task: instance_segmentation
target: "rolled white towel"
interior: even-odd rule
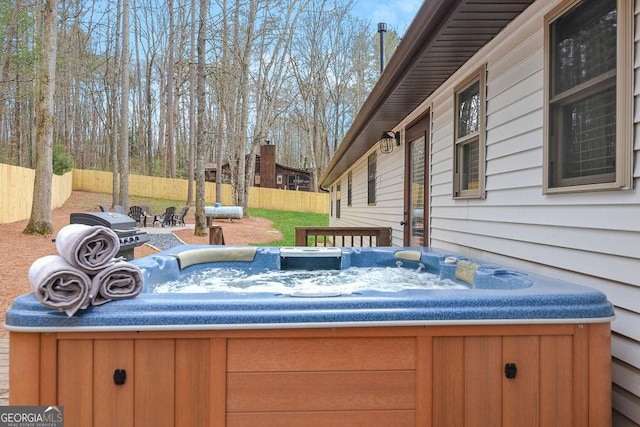
[[[92,287],[89,296],[90,301],[92,305],[100,305],[112,300],[116,300],[136,297],[143,290],[143,279],[141,270],[136,266],[126,261],[119,260],[102,270],[95,275],[92,280]]]
[[[120,244],[117,233],[109,228],[102,226],[92,226],[81,224],[69,224],[61,229],[56,236],[56,246],[59,254],[72,265],[84,271],[89,274],[94,274],[108,265],[114,263],[114,257],[120,249]]]
[[[36,260],[31,266],[28,273],[29,280],[33,287],[37,298],[42,304],[50,308],[63,310],[68,316],[73,316],[79,308],[86,308],[89,300],[88,296],[92,283],[91,279],[86,273],[71,265],[62,257],[58,255],[48,255]]]

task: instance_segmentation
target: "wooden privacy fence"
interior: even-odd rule
[[[21,167],[4,164],[0,164],[0,223],[9,223],[30,218],[33,199],[33,191],[35,176],[35,170]],[[52,209],[60,207],[64,204],[71,194],[72,190],[72,172],[69,172],[62,176],[53,175],[52,179],[51,196]]]
[[[0,222],[7,223],[28,219],[31,212],[35,174],[35,170],[0,163]],[[318,193],[251,187],[249,193],[249,207],[325,214],[329,213],[329,195],[325,193]],[[71,195],[72,190],[112,194],[112,172],[75,169],[62,176],[53,175],[52,186],[52,209],[61,207]],[[135,175],[129,175],[129,195],[174,200],[187,200],[188,185],[187,180]],[[213,204],[215,200],[215,183],[205,183],[205,204]],[[222,184],[222,205],[232,205],[231,185]]]
[[[285,190],[256,187],[250,187],[249,194],[248,207],[313,213],[328,214],[329,210],[329,193],[320,193]],[[129,195],[162,199],[187,200],[188,180],[145,176],[141,175],[129,175]],[[73,169],[73,190],[110,194],[112,190],[112,172]],[[215,183],[205,182],[205,204],[212,205],[216,200]],[[233,206],[231,184],[222,184],[222,190],[221,203],[226,206]]]
[[[138,175],[129,175],[129,195],[160,199],[175,200],[187,200],[188,184],[187,180],[139,175]],[[75,169],[73,171],[73,190],[111,194],[113,176],[112,172]],[[205,184],[205,201],[212,204],[215,200],[215,185],[210,186]],[[226,205],[230,204],[232,199],[230,186],[223,185],[222,192],[222,203]]]
[[[356,246],[363,247],[367,246],[371,247],[376,246],[391,246],[391,237],[392,229],[389,227],[295,227],[295,246],[331,246],[352,247]]]

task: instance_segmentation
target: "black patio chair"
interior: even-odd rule
[[[128,216],[135,220],[137,224],[142,224],[143,222],[143,215],[144,209],[140,206],[134,205],[129,208],[129,211]]]
[[[184,221],[189,209],[189,206],[184,206],[181,210],[179,214],[175,214],[173,220],[174,218],[174,224],[176,225],[180,225],[185,226],[185,221]]]
[[[169,226],[174,225],[174,217],[176,208],[172,206],[167,208],[163,214],[155,216],[153,226],[157,222],[161,224],[161,226]]]

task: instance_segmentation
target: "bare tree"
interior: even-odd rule
[[[197,131],[195,172],[196,178],[196,201],[194,234],[197,236],[204,236],[207,234],[204,207],[205,203],[204,174],[204,157],[206,145],[205,110],[206,112],[205,99],[206,67],[206,34],[207,0],[200,0],[197,45],[197,54],[198,58],[197,69]]]
[[[130,173],[193,178],[202,166],[196,164],[196,155],[217,164],[216,202],[221,202],[221,183],[232,183],[234,203],[247,208],[249,189],[254,182],[254,160],[259,145],[269,139],[278,146],[278,161],[293,167],[312,168],[317,177],[341,140],[354,115],[378,77],[375,28],[348,16],[353,0],[227,0],[207,1],[206,10],[200,13],[198,0],[144,0],[104,2],[97,0],[58,0],[59,17],[53,141],[64,144],[72,153],[78,167],[113,171],[112,204],[128,204],[128,177]],[[39,51],[41,23],[38,17],[43,1],[14,0],[11,7],[0,9],[0,22],[5,22],[5,31],[0,31],[0,161],[32,167],[35,163],[37,86],[34,47]],[[129,27],[127,15],[133,15],[135,46],[128,47]],[[196,57],[200,35],[206,39],[201,59]],[[201,35],[197,29],[199,15],[208,22]],[[201,83],[204,96],[198,100],[198,74],[206,79]],[[185,198],[192,205],[193,182]],[[199,102],[206,108],[196,111]],[[123,11],[132,6],[131,14]]]
[[[143,75],[142,67],[142,63],[140,55],[140,49],[141,39],[140,41],[139,19],[134,19],[134,33],[135,41],[134,41],[136,56],[136,73],[138,106],[137,129],[137,142],[140,155],[140,170],[142,174],[147,174],[147,165],[146,148],[149,141],[145,141],[145,126],[146,122],[144,96],[143,83],[142,79]],[[136,17],[137,1],[133,0],[134,15]],[[149,172],[152,170],[151,165],[149,165]]]
[[[129,83],[130,74],[129,36],[130,28],[129,23],[130,19],[130,7],[129,0],[123,0],[122,19],[122,48],[121,71],[121,93],[120,116],[120,154],[119,158],[120,164],[120,205],[127,209],[129,205],[128,186],[129,164],[129,90],[130,82]]]
[[[216,129],[216,155],[215,159],[216,167],[216,202],[221,204],[222,200],[223,164],[223,155],[224,139],[225,121],[228,116],[227,113],[228,91],[225,83],[228,77],[229,64],[228,53],[229,27],[227,17],[227,0],[222,0],[222,26],[221,71],[219,74],[219,83],[217,92],[219,105],[219,111]]]
[[[255,41],[254,37],[257,14],[258,0],[248,0],[248,10],[243,9],[240,0],[235,1],[233,37],[231,43],[234,56],[233,72],[226,75],[235,76],[233,89],[235,93],[234,112],[235,122],[228,135],[234,149],[231,165],[231,179],[234,202],[243,208],[243,212],[246,216],[248,203],[245,188],[246,157],[248,150],[249,96],[249,77],[252,51]],[[226,84],[230,84],[230,79],[226,79]],[[227,114],[227,120],[231,116]]]
[[[19,13],[22,7],[22,0],[17,0],[11,15],[10,23],[6,31],[6,39],[2,51],[3,57],[2,71],[0,79],[0,117],[5,116],[5,102],[8,100],[10,91],[10,86],[9,82],[10,78],[9,74],[13,48],[13,44],[15,35]]]
[[[175,36],[174,13],[173,0],[168,0],[169,26],[169,32],[166,87],[166,134],[165,138],[167,150],[165,177],[175,178],[176,174],[175,155],[175,127],[174,94],[174,52]]]
[[[257,43],[257,58],[260,58],[252,77],[254,124],[251,140],[250,157],[247,163],[247,170],[244,191],[244,200],[248,205],[249,188],[253,180],[255,165],[255,156],[260,144],[269,138],[269,133],[277,118],[288,108],[289,104],[283,94],[284,86],[287,81],[289,68],[288,61],[290,55],[296,27],[300,16],[305,11],[309,1],[292,0],[294,1],[282,1],[272,5],[273,10],[266,9],[266,16],[270,13],[280,17],[279,22],[275,22],[270,19],[259,19],[260,26],[256,35]],[[278,27],[278,31],[273,30]]]
[[[328,71],[329,65],[335,54],[328,49],[329,34],[336,28],[331,20],[327,19],[328,10],[331,6],[325,1],[321,1],[317,9],[309,12],[303,21],[302,30],[297,40],[291,62],[293,72],[297,83],[299,104],[297,110],[299,122],[306,134],[306,141],[308,145],[308,152],[311,158],[310,165],[314,170],[314,176],[320,176],[325,162],[326,127],[325,116],[328,101],[326,92]],[[318,180],[313,180],[316,188]]]
[[[116,65],[118,61],[120,49],[118,44],[120,23],[120,1],[118,0],[116,8],[116,33],[114,39],[114,48],[115,54],[112,62],[106,53],[108,64],[112,63],[110,71],[105,74],[105,86],[109,87],[108,92],[111,99],[107,104],[107,131],[110,137],[113,172],[112,177],[112,205],[114,206],[120,203],[120,188],[119,181],[121,164],[118,159],[118,154],[120,151],[118,145],[118,137],[119,133],[116,128],[116,123],[117,87],[116,80],[117,70]]]
[[[187,198],[186,204],[189,206],[193,204],[194,180],[194,167],[195,155],[196,133],[196,116],[195,112],[196,98],[196,51],[196,1],[192,0],[190,10],[191,19],[190,32],[189,72],[189,140],[188,144],[187,189]]]
[[[37,110],[36,138],[37,148],[33,201],[30,219],[24,231],[25,234],[36,234],[45,235],[54,233],[51,215],[51,187],[53,171],[52,164],[53,122],[53,102],[55,83],[57,39],[57,0],[45,0],[43,17],[44,29],[44,35],[42,45],[42,64],[40,70],[40,93]]]

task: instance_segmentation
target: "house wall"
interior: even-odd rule
[[[539,1],[529,8],[486,46],[397,127],[402,129],[430,107],[432,114],[431,146],[430,246],[436,247],[597,288],[605,292],[616,308],[616,319],[612,322],[613,392],[613,419],[616,426],[640,425],[640,284],[640,57],[634,59],[634,185],[632,190],[545,195],[542,191],[543,167],[543,79],[544,15],[557,5],[558,1]],[[486,199],[454,200],[452,196],[453,182],[453,88],[483,63],[487,64]],[[354,206],[349,209],[344,201],[340,220],[331,217],[331,225],[373,225],[394,227],[393,245],[402,244],[402,235],[398,224],[402,217],[402,188],[403,160],[398,150],[387,156],[378,153],[379,202],[374,208],[366,205],[366,156],[353,166]],[[640,52],[640,0],[635,0],[635,52]],[[341,178],[343,185],[343,200],[346,200],[346,174]]]
[[[392,245],[401,246],[403,242],[402,227],[400,223],[403,219],[403,209],[404,197],[403,193],[404,163],[404,146],[398,147],[389,154],[381,154],[376,145],[351,168],[352,174],[352,206],[347,206],[348,177],[346,173],[332,185],[331,199],[334,207],[333,213],[330,217],[330,226],[336,226],[355,227],[359,226],[374,227],[392,227]],[[367,190],[368,157],[373,151],[377,151],[376,200],[375,204],[369,206]],[[341,211],[340,218],[336,218],[336,193],[335,189],[337,183],[341,183]]]

